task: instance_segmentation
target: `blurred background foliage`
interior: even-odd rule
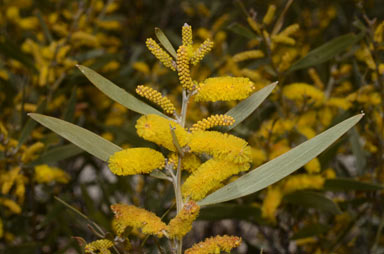
[[[129,202],[162,215],[171,207],[173,197],[171,185],[147,176],[119,177],[112,175],[103,163],[28,118],[27,112],[38,112],[57,117],[84,127],[123,147],[151,145],[137,137],[134,127],[138,114],[130,112],[101,93],[75,68],[76,63],[89,66],[132,94],[138,84],[149,84],[175,100],[180,94],[177,77],[159,63],[145,47],[145,38],[154,37],[154,27],[160,27],[175,46],[180,44],[180,28],[185,22],[191,25],[198,43],[209,37],[215,42],[214,49],[192,73],[194,79],[202,81],[209,76],[228,75],[249,77],[259,89],[275,81],[280,81],[274,92],[251,117],[232,131],[245,139],[253,146],[254,168],[275,157],[344,119],[362,111],[366,114],[362,122],[322,155],[291,176],[265,190],[238,200],[202,209],[193,231],[187,235],[186,246],[215,234],[234,234],[243,237],[243,243],[235,253],[315,253],[382,253],[384,249],[384,218],[382,185],[384,180],[384,53],[384,6],[380,0],[358,1],[347,0],[329,1],[302,0],[288,1],[221,1],[217,0],[197,1],[50,0],[0,0],[0,253],[82,253],[73,236],[81,236],[89,242],[97,237],[86,225],[95,222],[107,231],[111,230],[110,203]],[[190,105],[190,124],[215,112],[226,112],[234,103]],[[138,249],[139,253],[157,253],[151,238]],[[86,215],[88,220],[71,211],[63,202],[68,203]]]

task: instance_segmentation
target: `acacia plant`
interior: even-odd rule
[[[111,224],[115,234],[106,233],[97,225],[91,226],[100,239],[84,245],[85,253],[129,253],[133,247],[130,240],[132,235],[152,236],[156,239],[162,238],[169,239],[167,246],[158,246],[160,253],[170,252],[180,254],[183,250],[183,237],[191,230],[193,221],[198,217],[200,207],[235,199],[253,193],[274,183],[301,167],[319,154],[360,120],[363,115],[357,115],[346,120],[267,163],[228,183],[229,177],[251,170],[251,148],[245,140],[228,133],[250,115],[271,92],[277,83],[271,84],[255,92],[254,84],[246,77],[213,77],[203,80],[194,80],[191,76],[192,65],[197,65],[213,47],[213,43],[209,38],[199,45],[192,44],[192,27],[186,24],[182,27],[182,43],[176,51],[161,30],[157,28],[156,33],[161,45],[152,39],[147,39],[146,45],[155,57],[166,67],[177,73],[181,87],[181,108],[177,109],[170,99],[148,86],[139,85],[136,89],[137,94],[147,99],[161,109],[163,113],[133,96],[85,66],[77,66],[92,83],[113,100],[142,115],[137,121],[136,128],[138,136],[157,145],[157,149],[142,147],[124,149],[85,129],[59,119],[38,114],[30,114],[31,117],[86,151],[106,162],[113,173],[120,176],[146,174],[172,183],[174,191],[176,208],[176,216],[167,223],[150,211],[128,204],[117,203],[110,206],[115,216]],[[209,238],[188,248],[184,253],[213,253],[228,252],[241,244],[241,237],[224,235]],[[192,124],[188,120],[188,104],[197,102],[216,103],[243,100],[226,113],[220,112]]]

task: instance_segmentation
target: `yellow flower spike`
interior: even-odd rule
[[[276,10],[276,6],[274,5],[269,5],[268,9],[263,19],[263,24],[269,25],[272,21],[274,19]]]
[[[4,232],[3,223],[2,219],[0,217],[0,239],[4,236]]]
[[[188,47],[181,45],[177,51],[177,70],[180,82],[183,88],[189,90],[194,90],[195,86],[191,77],[189,63],[190,59],[188,51]]]
[[[109,249],[109,248],[113,247],[113,242],[107,239],[103,239],[95,241],[88,243],[85,247],[85,253],[88,254],[101,253],[105,254],[109,254],[111,253]]]
[[[187,46],[191,46],[192,44],[192,27],[186,23],[185,23],[182,28],[182,45]]]
[[[39,183],[49,183],[54,181],[65,184],[69,182],[70,176],[64,171],[56,167],[51,167],[45,164],[41,164],[43,165],[39,165],[35,166],[35,171],[34,180]]]
[[[254,84],[248,78],[238,77],[218,77],[214,78],[207,78],[204,82],[199,84],[197,93],[195,97],[195,101],[210,101],[214,102],[219,101],[224,101],[241,100],[247,98],[251,93],[254,89]]]
[[[2,184],[1,189],[1,193],[5,195],[7,195],[11,189],[18,177],[21,169],[20,167],[15,167],[13,168],[7,172],[0,175],[0,183]]]
[[[195,244],[184,252],[186,254],[210,254],[217,253],[217,254],[221,253],[221,251],[228,253],[234,248],[238,247],[241,243],[241,241],[242,241],[240,237],[223,235],[225,236],[217,236],[205,239],[205,241]]]
[[[218,184],[225,180],[229,177],[243,171],[247,171],[250,167],[249,163],[238,164],[231,162],[221,160],[211,159],[204,163],[188,177],[182,186],[182,193],[185,198],[189,197],[193,200],[200,200],[206,196],[209,192],[216,188]]]
[[[284,194],[288,194],[298,190],[307,189],[322,189],[325,179],[324,177],[320,175],[298,174],[296,175],[289,176],[283,181],[282,186],[282,191]]]
[[[10,199],[4,198],[0,198],[0,205],[1,205],[8,208],[12,213],[16,214],[20,214],[21,212],[21,207],[14,201]]]
[[[323,83],[318,74],[315,68],[310,68],[309,70],[308,68],[308,73],[310,77],[316,86],[317,88],[322,89],[325,87],[324,83]]]
[[[192,132],[200,130],[204,131],[204,130],[212,128],[218,126],[229,126],[234,124],[235,123],[235,119],[231,116],[222,114],[215,114],[217,115],[212,115],[205,119],[201,120],[194,124],[193,125],[190,129]]]
[[[266,197],[264,198],[261,210],[262,212],[262,217],[268,219],[273,222],[276,222],[276,213],[277,209],[281,202],[283,197],[283,193],[281,191],[279,187],[269,187],[267,191]]]
[[[160,218],[153,213],[141,208],[136,207],[131,205],[119,204],[115,204],[111,206],[111,208],[115,215],[115,229],[117,229],[116,233],[120,236],[122,235],[127,227],[131,227],[134,229],[139,229],[143,234],[148,235],[153,235],[162,238],[166,229],[166,223],[162,222]]]
[[[172,114],[176,111],[175,107],[170,100],[166,97],[161,95],[161,93],[150,87],[149,87],[142,85],[138,85],[136,89],[136,93],[145,98],[160,106],[167,114]]]
[[[146,115],[139,118],[135,126],[137,131],[138,135],[146,140],[153,142],[166,148],[171,151],[176,152],[176,148],[173,142],[171,130],[170,127],[175,128],[175,133],[179,143],[181,147],[184,147],[188,142],[190,138],[190,134],[180,125],[175,122],[154,114]]]
[[[247,21],[250,26],[255,32],[260,33],[260,26],[252,17],[248,17],[247,20]]]
[[[309,174],[318,173],[321,171],[321,166],[319,160],[316,158],[314,158],[305,165],[304,166],[305,169]]]
[[[185,235],[191,230],[193,221],[196,219],[199,213],[200,207],[193,201],[189,201],[189,202],[185,204],[183,208],[177,216],[170,221],[167,227],[168,237],[171,239],[175,238],[180,239]]]
[[[283,95],[289,99],[290,99],[298,103],[302,103],[304,100],[308,100],[309,103],[314,103],[316,107],[317,106],[321,105],[324,101],[325,96],[323,92],[315,87],[305,83],[291,83],[293,84],[286,85],[283,89]]]
[[[276,35],[272,35],[271,38],[272,42],[278,44],[282,44],[291,45],[291,46],[295,45],[296,41],[293,38],[280,34]]]
[[[169,68],[174,71],[176,70],[174,61],[173,61],[172,57],[157,44],[152,38],[148,38],[146,41],[146,45],[147,47],[151,52],[162,64],[168,68]]]
[[[156,169],[160,169],[164,167],[165,159],[161,153],[153,149],[149,148],[129,148],[115,153],[111,156],[108,161],[108,165],[113,174],[120,175],[132,175],[146,173],[150,173]]]
[[[384,34],[384,21],[380,23],[376,28],[374,34],[374,41],[379,44],[383,42]]]
[[[201,165],[201,161],[200,160],[195,154],[191,153],[186,153],[183,158],[181,164],[181,168],[191,173],[195,171]],[[171,153],[171,154],[168,159],[168,163],[173,163],[174,167],[176,167],[178,162],[178,155],[175,153]]]
[[[293,24],[287,27],[281,32],[279,33],[280,35],[289,36],[292,34],[296,33],[299,29],[300,28],[299,24]]]
[[[191,58],[191,60],[190,60],[193,65],[195,65],[201,61],[207,53],[208,53],[212,50],[214,43],[208,38],[196,49]]]
[[[251,156],[251,149],[247,142],[240,138],[230,134],[217,132],[218,131],[197,131],[192,133],[191,140],[188,144],[192,152],[201,153],[206,153],[218,159],[232,162],[240,164],[250,162],[252,161]]]
[[[44,148],[44,144],[40,142],[37,142],[27,148],[23,154],[21,158],[24,163],[29,162],[37,158],[36,152],[37,153],[43,149]]]
[[[239,62],[251,59],[256,59],[265,57],[263,51],[259,50],[248,50],[250,51],[245,51],[237,54],[233,56],[233,60],[236,62]]]

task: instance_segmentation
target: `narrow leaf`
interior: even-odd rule
[[[87,152],[104,161],[107,161],[110,156],[116,152],[121,150],[120,147],[101,137],[96,134],[76,125],[70,123],[57,118],[47,116],[35,113],[31,113],[28,115],[41,124],[50,129]]]
[[[156,27],[155,28],[155,33],[158,39],[162,45],[175,59],[177,58],[177,54],[174,48],[166,36],[160,28]]]
[[[235,120],[235,121],[234,125],[222,127],[226,131],[228,131],[232,129],[238,125],[257,109],[258,106],[263,102],[276,86],[278,82],[277,81],[261,89],[253,94],[245,100],[242,101],[233,108],[224,114],[232,116]]]
[[[27,165],[32,166],[33,166],[44,163],[47,164],[54,163],[58,161],[66,159],[79,154],[83,152],[83,150],[76,146],[72,144],[68,144],[61,146],[52,148],[46,152],[36,160]]]
[[[333,214],[338,214],[341,212],[339,206],[330,199],[324,196],[323,194],[315,192],[309,191],[304,191],[306,190],[302,191],[297,191],[288,195],[284,196],[284,201],[292,204],[299,205],[324,211],[329,212]]]
[[[163,114],[154,108],[147,104],[139,100],[135,97],[99,74],[87,67],[80,65],[77,66],[84,75],[99,89],[105,94],[115,101],[121,104],[131,110],[141,114],[156,114],[169,119],[169,117]]]
[[[311,224],[309,225],[304,227],[294,234],[291,239],[294,240],[310,237],[317,236],[327,232],[330,228],[330,226],[322,224]]]
[[[335,191],[347,191],[351,190],[368,191],[374,191],[384,189],[383,185],[376,184],[374,183],[364,182],[348,178],[337,178],[333,179],[327,179],[324,185],[324,189],[326,190]]]
[[[253,39],[257,38],[257,36],[254,32],[249,29],[238,23],[234,23],[228,26],[228,30],[229,30],[237,34],[245,37],[249,39]]]
[[[330,41],[311,51],[305,56],[297,61],[290,67],[289,71],[293,71],[305,68],[323,63],[329,60],[357,42],[363,37],[363,35],[348,34],[337,37]]]
[[[364,151],[364,150],[360,141],[360,137],[356,129],[357,128],[352,128],[349,134],[349,139],[351,146],[353,154],[356,160],[356,166],[359,174],[362,174],[366,164],[366,157]]]
[[[264,164],[239,178],[235,181],[214,192],[199,202],[199,205],[205,205],[219,203],[248,195],[258,191],[280,180],[290,174],[304,165],[312,159],[316,157],[352,127],[361,119],[363,115],[359,114],[344,121],[311,139],[301,144],[282,155]]]
[[[74,116],[76,105],[76,99],[77,89],[75,86],[72,91],[71,95],[69,99],[68,104],[64,113],[63,119],[66,121],[72,122]]]

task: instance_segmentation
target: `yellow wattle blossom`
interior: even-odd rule
[[[20,167],[15,167],[5,173],[0,174],[0,181],[1,189],[1,193],[5,195],[8,194],[12,187],[15,183],[21,169]]]
[[[374,41],[379,44],[383,42],[384,34],[384,21],[382,21],[376,28],[374,34]]]
[[[306,100],[309,103],[314,103],[315,107],[320,105],[324,102],[325,96],[323,92],[315,87],[305,83],[293,83],[288,85],[283,88],[283,95],[289,99],[293,100],[297,103],[302,103]]]
[[[165,159],[161,153],[153,149],[149,148],[129,148],[115,153],[111,156],[108,161],[108,165],[113,174],[120,175],[132,175],[145,173],[149,173],[156,169],[160,169],[164,167]]]
[[[282,191],[285,195],[286,194],[299,190],[306,189],[321,189],[323,186],[325,179],[324,177],[320,175],[298,174],[296,175],[292,175],[287,177],[282,183]]]
[[[201,160],[195,154],[191,153],[186,153],[183,158],[181,164],[181,168],[191,173],[197,169],[198,169],[201,164]],[[173,163],[174,167],[177,167],[178,159],[178,155],[175,153],[171,153],[171,154],[168,159],[168,163]]]
[[[245,51],[237,54],[233,56],[233,60],[236,62],[239,62],[251,59],[256,59],[265,57],[263,51],[259,50],[248,50],[250,51]]]
[[[102,240],[97,240],[87,244],[84,249],[86,254],[97,254],[95,253],[109,254],[111,253],[109,249],[109,248],[113,247],[113,242],[107,239],[100,239]]]
[[[182,45],[178,48],[177,53],[177,62],[176,60],[177,66],[177,70],[179,78],[179,80],[183,88],[189,90],[194,90],[195,86],[193,81],[191,77],[189,64],[190,58],[188,51],[188,47]]]
[[[321,166],[319,160],[316,158],[314,158],[305,165],[304,166],[304,167],[307,172],[311,174],[315,173],[319,173],[321,169]]]
[[[253,92],[254,88],[253,82],[251,82],[248,78],[238,77],[218,77],[214,78],[209,78],[204,81],[198,85],[198,89],[197,93],[195,97],[195,101],[213,101],[211,102],[220,101],[224,101],[241,100],[246,98]]]
[[[0,205],[1,205],[8,208],[12,213],[16,214],[20,214],[21,212],[22,211],[20,206],[14,201],[10,199],[6,198],[0,198]]]
[[[284,30],[279,33],[280,34],[285,36],[289,36],[294,33],[295,33],[299,30],[300,26],[299,24],[293,24],[291,25],[290,25],[284,29]]]
[[[269,25],[272,21],[274,19],[276,10],[276,6],[274,5],[269,5],[269,6],[265,15],[263,19],[263,23],[267,25]]]
[[[144,62],[138,61],[140,62],[135,62],[132,67],[133,67],[134,70],[141,72],[144,74],[148,75],[150,73],[150,69],[148,65]]]
[[[204,163],[188,177],[182,186],[182,192],[184,197],[188,197],[194,200],[200,200],[203,198],[219,184],[227,178],[240,172],[249,170],[250,166],[249,163],[238,164],[222,160],[210,159]]]
[[[174,105],[173,104],[167,97],[163,96],[162,95],[161,93],[150,87],[149,87],[142,85],[138,85],[136,89],[136,93],[145,98],[160,106],[167,114],[173,114],[176,110]]]
[[[187,46],[192,46],[192,27],[186,23],[185,23],[182,28],[182,45]]]
[[[262,207],[261,209],[262,213],[262,217],[268,219],[273,222],[277,221],[276,220],[276,213],[277,209],[281,202],[283,197],[283,193],[281,191],[279,187],[276,187],[272,186],[268,188],[267,193],[263,201]]]
[[[272,42],[278,44],[282,44],[291,45],[291,46],[295,45],[296,41],[292,38],[285,35],[279,34],[275,35],[272,35],[271,38]]]
[[[157,44],[152,38],[148,38],[146,41],[146,45],[147,47],[151,52],[162,64],[168,68],[169,68],[174,71],[176,70],[175,63],[170,55]]]
[[[181,147],[185,146],[188,142],[190,135],[185,129],[175,122],[154,114],[148,114],[150,115],[145,115],[139,118],[135,126],[137,131],[138,135],[146,140],[153,142],[166,148],[171,151],[175,152],[177,150],[173,142],[171,131],[171,127],[176,129],[174,131]]]
[[[37,158],[38,155],[36,153],[40,152],[44,147],[44,144],[40,142],[37,142],[27,148],[23,154],[21,160],[25,163],[29,162]]]
[[[230,161],[236,163],[246,163],[252,161],[251,156],[251,149],[247,142],[240,138],[226,133],[222,133],[215,131],[197,131],[192,133],[191,140],[188,144],[192,152],[201,153],[206,153],[216,158],[221,160]]]
[[[136,207],[131,205],[119,204],[115,204],[111,206],[111,208],[115,215],[115,223],[119,226],[115,228],[118,229],[117,235],[122,235],[127,227],[131,227],[134,229],[139,229],[143,234],[150,235],[154,235],[158,237],[163,237],[165,231],[167,226],[160,218],[153,213],[141,208]]]
[[[260,29],[260,25],[251,17],[247,17],[247,21],[250,26],[253,30],[259,34],[260,34],[261,30]]]
[[[205,239],[203,242],[200,242],[195,244],[184,252],[186,254],[210,254],[217,253],[217,254],[221,253],[221,251],[228,253],[234,248],[238,247],[241,243],[241,237],[223,235],[225,236],[217,236]]]
[[[207,53],[211,51],[213,47],[214,43],[208,38],[196,49],[191,58],[190,61],[193,65],[195,65],[201,61]]]
[[[322,89],[325,87],[324,83],[323,83],[318,74],[315,68],[310,68],[309,70],[308,68],[308,73],[310,77],[316,86],[317,88]]]
[[[65,184],[69,182],[70,178],[70,176],[64,171],[63,170],[56,167],[51,167],[45,164],[41,164],[43,165],[39,165],[35,166],[35,171],[34,180],[38,183],[49,183],[54,181],[56,182]]]
[[[175,238],[180,239],[185,235],[191,230],[193,221],[196,219],[199,213],[200,207],[193,201],[189,201],[189,202],[185,204],[183,208],[176,217],[172,219],[169,223],[167,227],[168,237],[171,239]]]
[[[222,114],[215,114],[217,115],[212,115],[207,118],[203,119],[192,125],[190,129],[192,132],[200,130],[204,131],[204,130],[212,128],[218,126],[229,126],[234,124],[235,123],[235,119],[231,116]]]
[[[4,236],[4,232],[3,223],[2,219],[0,217],[0,239]]]

